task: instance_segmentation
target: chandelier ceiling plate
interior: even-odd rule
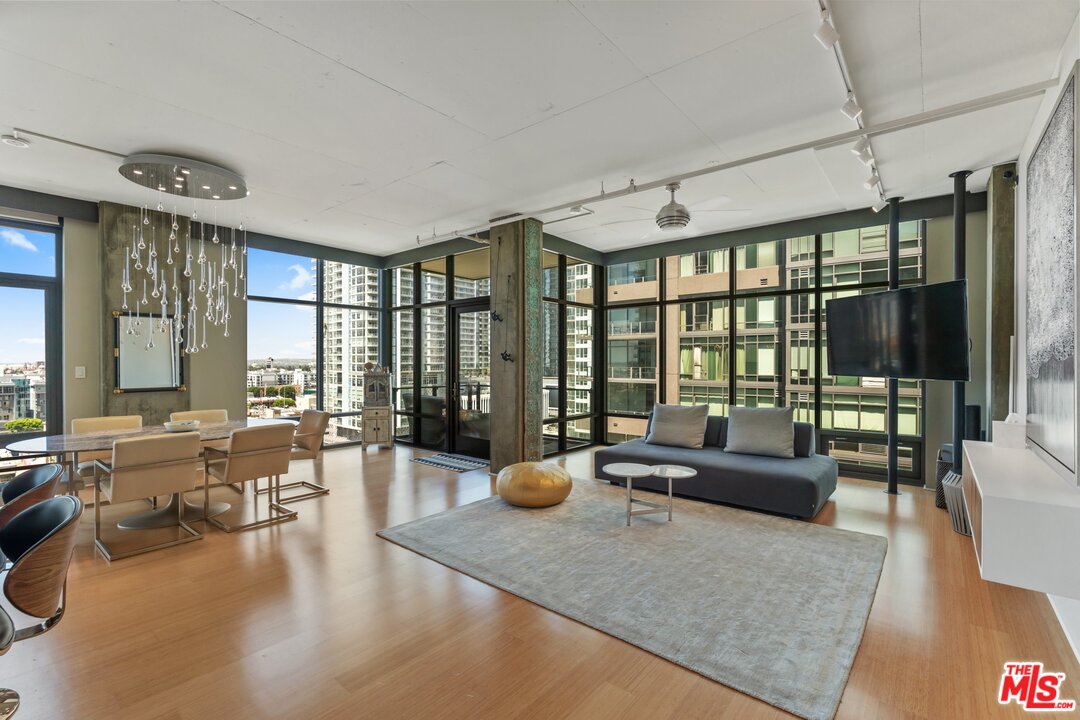
[[[123,177],[143,187],[183,197],[207,200],[235,200],[248,196],[247,187],[242,177],[231,170],[205,162],[169,155],[146,153],[128,156],[120,163],[119,172]]]

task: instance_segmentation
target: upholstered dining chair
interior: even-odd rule
[[[268,495],[268,517],[239,525],[229,525],[218,516],[209,518],[209,483],[204,483],[204,507],[210,523],[226,532],[230,532],[264,526],[295,519],[298,512],[281,504],[280,475],[288,473],[293,441],[294,426],[290,423],[278,423],[234,430],[230,435],[228,448],[224,450],[208,447],[204,449],[205,472],[208,479],[212,477],[224,484],[254,482],[253,502],[257,507],[259,492],[258,482],[262,478],[268,478],[271,491]]]
[[[199,435],[195,433],[176,433],[117,440],[114,444],[111,464],[101,460],[96,461],[99,475],[95,487],[95,547],[110,561],[201,539],[202,535],[184,522],[182,493],[196,489],[200,459]],[[175,525],[185,532],[186,536],[170,541],[119,553],[113,552],[102,539],[99,497],[101,493],[114,505],[125,502],[164,495],[179,495]]]
[[[138,415],[94,417],[72,419],[71,426],[72,434],[103,432],[141,428],[143,424],[143,418]],[[110,459],[111,453],[107,451],[79,453],[73,480],[68,488],[70,492],[75,492],[84,488],[87,481],[91,481],[94,476],[95,462],[100,459]]]
[[[0,498],[4,503],[0,508],[0,531],[18,514],[31,506],[48,499],[56,495],[63,472],[63,467],[57,463],[34,467],[21,473],[6,483],[0,491]]]
[[[16,628],[15,622],[5,610],[0,607],[0,654],[5,654],[14,643],[32,638],[50,630],[60,622],[66,610],[66,580],[83,506],[78,497],[62,496],[42,501],[26,509],[0,529],[0,551],[14,562],[4,579],[3,593],[15,610],[41,621],[23,628]],[[0,720],[10,718],[19,707],[20,699],[16,690],[0,689]]]
[[[291,460],[312,460],[315,465],[320,461],[325,434],[331,417],[329,412],[313,410],[304,410],[295,432],[291,454]],[[312,481],[303,480],[282,484],[281,489],[285,490],[290,488],[303,487],[309,491],[286,496],[282,499],[286,502],[291,502],[313,498],[330,493],[328,488]]]
[[[228,422],[228,413],[226,409],[207,409],[201,410],[178,411],[170,413],[170,421],[178,422],[195,420],[207,424],[219,424]],[[204,443],[208,447],[216,447],[225,448],[227,445],[227,440],[211,441]]]

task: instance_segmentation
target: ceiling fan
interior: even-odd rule
[[[656,225],[639,238],[644,240],[659,236],[678,237],[683,235],[693,216],[711,213],[726,212],[750,212],[750,208],[729,208],[715,207],[731,201],[728,196],[720,196],[688,208],[675,200],[675,193],[682,186],[677,182],[667,184],[666,188],[671,194],[671,200],[654,215],[651,209],[634,206],[623,206],[624,208],[647,213],[647,217],[602,223],[600,227],[609,227],[633,224],[639,224],[643,226],[647,223]]]

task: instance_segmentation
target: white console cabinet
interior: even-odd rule
[[[1075,557],[1080,544],[1080,489],[1067,483],[1029,449],[1005,448],[985,442],[964,441],[963,493],[982,579],[1080,600],[1080,564]]]

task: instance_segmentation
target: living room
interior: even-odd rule
[[[0,3],[0,328],[0,575],[0,718],[421,718],[945,718],[1019,717],[1036,710],[1074,711],[1080,677],[1080,580],[1067,557],[1078,538],[1076,335],[1077,70],[1080,42],[1077,0],[975,0],[445,2]]]

